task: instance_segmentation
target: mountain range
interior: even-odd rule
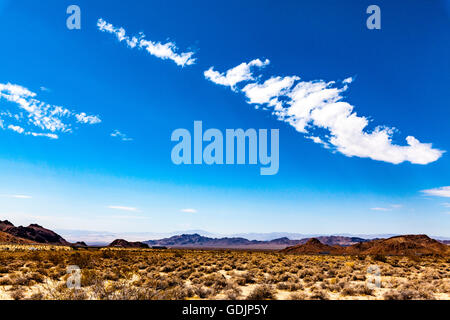
[[[379,254],[402,255],[423,255],[434,254],[449,255],[450,251],[449,241],[443,240],[438,241],[425,235],[404,235],[378,239],[366,239],[358,237],[336,236],[329,236],[307,237],[296,241],[285,237],[269,240],[250,240],[243,237],[232,237],[212,238],[195,233],[178,235],[156,240],[138,241],[134,242],[121,239],[116,239],[107,246],[112,247],[131,248],[168,247],[173,248],[202,249],[280,250],[281,253],[294,254],[327,254],[374,255]],[[38,243],[43,244],[62,245],[76,247],[86,247],[87,245],[83,242],[70,243],[58,234],[37,224],[31,224],[27,227],[20,226],[16,227],[10,221],[0,221],[0,243],[23,244],[31,244]]]
[[[254,240],[250,240],[240,237],[235,237],[213,238],[202,236],[198,234],[184,234],[158,240],[149,240],[143,242],[151,246],[164,246],[176,248],[228,248],[251,249],[282,249],[291,246],[305,243],[311,238],[306,238],[298,240],[291,240],[286,237],[266,241]],[[320,241],[329,245],[334,245],[349,246],[361,242],[369,241],[368,240],[356,237],[330,236],[322,236],[316,238]]]

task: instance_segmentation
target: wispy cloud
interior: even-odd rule
[[[448,208],[450,208],[450,203],[443,203],[442,205]]]
[[[84,113],[76,114],[75,116],[77,120],[77,122],[85,124],[97,124],[101,122],[100,118],[98,116],[86,115],[86,113],[82,112]]]
[[[247,63],[242,63],[234,68],[230,69],[224,73],[216,72],[213,67],[204,72],[204,76],[211,81],[217,84],[230,87],[234,90],[236,90],[235,85],[243,81],[255,80],[251,71],[251,67],[257,67],[261,68],[269,64],[270,62],[269,60],[265,60],[264,62],[259,59],[254,60]]]
[[[123,133],[118,130],[114,130],[110,135],[113,137],[118,138],[123,141],[133,141],[133,139],[128,137],[127,135]]]
[[[8,125],[8,129],[9,129],[18,133],[21,134],[25,131],[22,127],[13,125]]]
[[[7,198],[24,199],[30,199],[33,197],[28,195],[14,194],[3,194],[1,195],[0,196],[0,197]]]
[[[122,206],[109,205],[111,206],[108,206],[108,208],[116,210],[129,211],[133,212],[137,212],[139,211],[138,208],[134,207]]]
[[[6,128],[15,132],[36,137],[47,137],[53,139],[58,139],[58,133],[68,133],[72,132],[72,123],[77,122],[84,124],[94,124],[102,122],[98,116],[89,116],[84,113],[77,113],[61,106],[51,105],[36,99],[37,94],[22,86],[8,83],[4,84],[0,84],[0,100],[3,99],[15,105],[16,109],[12,112],[9,110],[0,110],[0,128],[4,129]],[[44,132],[36,132],[36,130],[42,131]]]
[[[146,50],[150,54],[161,59],[166,60],[168,59],[183,67],[187,65],[191,65],[195,63],[196,58],[193,58],[194,52],[185,52],[177,53],[178,49],[174,42],[170,42],[164,43],[151,41],[145,39],[145,34],[141,32],[138,36],[128,37],[124,28],[120,27],[116,27],[102,19],[98,19],[97,26],[100,31],[115,35],[119,42],[125,42],[129,48],[137,48]]]
[[[371,210],[376,211],[391,211],[392,209],[392,208],[376,207],[372,208],[371,209]]]
[[[392,204],[387,207],[377,207],[371,208],[371,210],[376,211],[392,211],[394,209],[398,209],[403,207],[403,205],[401,204]]]
[[[185,208],[187,209],[181,209],[180,211],[184,213],[197,213],[197,210],[195,209],[189,208]]]
[[[442,197],[450,197],[450,186],[445,186],[443,187],[435,188],[426,190],[422,190],[421,192],[428,195]]]
[[[347,102],[343,101],[345,92],[354,79],[350,77],[343,80],[340,84],[334,81],[327,82],[323,80],[307,81],[301,81],[299,76],[271,76],[264,81],[261,76],[255,76],[253,72],[258,67],[266,66],[269,62],[257,59],[247,63],[243,63],[222,73],[215,71],[213,67],[204,72],[205,78],[217,84],[229,86],[233,91],[240,92],[246,96],[248,103],[258,106],[263,105],[263,109],[269,109],[278,120],[286,122],[316,143],[320,144],[327,148],[331,148],[349,157],[360,157],[397,164],[407,161],[416,164],[427,164],[437,160],[443,155],[444,151],[432,147],[431,143],[423,143],[411,135],[406,137],[406,145],[395,145],[392,140],[396,129],[380,125],[368,130],[369,118],[357,115],[354,106]],[[245,86],[236,87],[243,82]]]

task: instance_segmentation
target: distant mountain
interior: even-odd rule
[[[10,222],[6,220],[4,221],[0,221],[0,231],[11,235],[15,237],[30,240],[36,243],[54,244],[65,245],[71,245],[66,240],[56,233],[39,225],[35,224],[31,224],[27,227],[20,226],[18,227],[15,226]]]
[[[386,255],[426,255],[435,254],[446,255],[450,254],[450,247],[425,235],[404,235],[402,236],[397,236],[386,239],[379,239],[362,242],[346,247],[338,245],[330,246],[322,243],[317,239],[311,239],[305,244],[300,244],[283,249],[280,252],[290,254],[319,254],[323,253],[334,254],[347,254],[358,255],[356,254],[371,255],[379,254]]]
[[[150,240],[143,242],[151,246],[163,246],[181,248],[185,247],[198,248],[204,247],[207,248],[234,248],[257,249],[281,249],[290,246],[307,243],[310,238],[308,238],[297,240],[291,240],[286,237],[275,239],[268,241],[250,240],[240,237],[233,237],[213,238],[202,236],[198,234],[184,234],[158,240]],[[331,236],[318,237],[318,239],[328,245],[337,245],[348,246],[357,243],[367,241],[365,239],[353,237]]]
[[[232,246],[253,245],[261,243],[260,241],[251,241],[244,238],[211,238],[202,236],[198,234],[181,234],[183,235],[171,236],[173,237],[158,240],[154,240],[144,241],[144,243],[151,245],[179,247],[183,246],[194,247],[225,247]]]
[[[109,243],[109,247],[129,248],[148,248],[150,247],[146,244],[141,242],[130,242],[123,239],[115,239],[110,245]]]

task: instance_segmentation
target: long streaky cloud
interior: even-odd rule
[[[3,194],[1,195],[0,196],[1,197],[9,198],[22,199],[31,199],[32,197],[27,195],[15,194]]]
[[[77,123],[86,124],[96,124],[102,122],[98,116],[87,115],[86,113],[77,113],[66,108],[49,104],[36,99],[37,94],[22,86],[10,83],[4,84],[0,83],[0,101],[4,100],[18,107],[13,111],[6,109],[6,104],[0,111],[0,128],[10,130],[17,133],[37,137],[46,137],[52,139],[59,139],[58,133],[67,133],[72,132],[72,125]]]
[[[392,140],[395,129],[384,126],[376,126],[373,130],[368,129],[369,121],[365,116],[359,116],[356,112],[354,106],[347,102],[343,101],[343,95],[353,81],[351,77],[345,79],[338,84],[334,81],[326,82],[322,80],[312,81],[301,81],[299,76],[272,76],[265,80],[261,80],[262,76],[255,76],[253,71],[269,64],[268,59],[264,62],[257,59],[247,63],[243,63],[222,73],[217,71],[212,67],[204,72],[205,78],[217,84],[230,87],[233,91],[243,93],[246,97],[248,103],[271,110],[276,118],[289,124],[309,139],[329,149],[335,150],[349,157],[369,158],[375,160],[396,164],[404,162],[410,162],[414,164],[427,164],[438,160],[445,151],[433,148],[431,143],[423,143],[411,135],[406,137],[406,145],[395,145]],[[238,84],[246,84],[238,89]]]
[[[130,37],[126,35],[125,29],[121,27],[116,27],[113,25],[100,18],[97,22],[97,26],[100,31],[115,35],[119,42],[125,42],[129,48],[138,48],[146,50],[150,54],[161,59],[165,60],[169,59],[176,63],[177,65],[182,67],[194,64],[196,59],[193,58],[194,52],[184,52],[178,53],[178,47],[172,42],[162,43],[145,39],[145,34],[141,32],[138,36],[134,36]]]
[[[110,209],[126,211],[138,212],[139,211],[136,207],[120,206],[111,205],[107,207]]]
[[[422,193],[432,196],[445,197],[446,197],[450,198],[450,186],[446,186],[442,187],[425,190],[422,190]]]

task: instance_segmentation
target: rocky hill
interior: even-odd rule
[[[27,227],[20,226],[16,227],[10,221],[4,220],[6,221],[0,221],[0,231],[11,235],[17,238],[25,239],[35,243],[53,244],[64,245],[71,245],[66,240],[56,233],[39,225],[35,224],[31,224]]]
[[[33,244],[34,242],[30,240],[19,238],[5,232],[0,231],[0,244]]]
[[[446,255],[450,253],[450,247],[425,235],[403,235],[401,236],[397,236],[386,239],[379,239],[354,245],[350,247],[346,248],[345,252],[349,254],[372,254],[395,255],[422,255],[435,254]]]
[[[115,239],[110,245],[109,243],[109,247],[128,248],[141,248],[146,249],[144,248],[149,248],[148,244],[147,244],[140,242],[130,242],[123,239]]]
[[[380,254],[385,255],[430,255],[434,254],[445,255],[450,255],[450,246],[430,238],[425,235],[405,235],[401,236],[397,236],[386,239],[378,239],[359,243],[346,247],[337,245],[331,246],[322,243],[317,239],[311,239],[305,244],[301,244],[289,247],[281,251],[282,253],[295,254],[331,254],[372,255]]]
[[[337,246],[332,246],[325,244],[321,243],[317,238],[310,238],[306,243],[300,244],[286,248],[280,251],[283,253],[292,254],[339,254],[343,252],[343,247]]]

